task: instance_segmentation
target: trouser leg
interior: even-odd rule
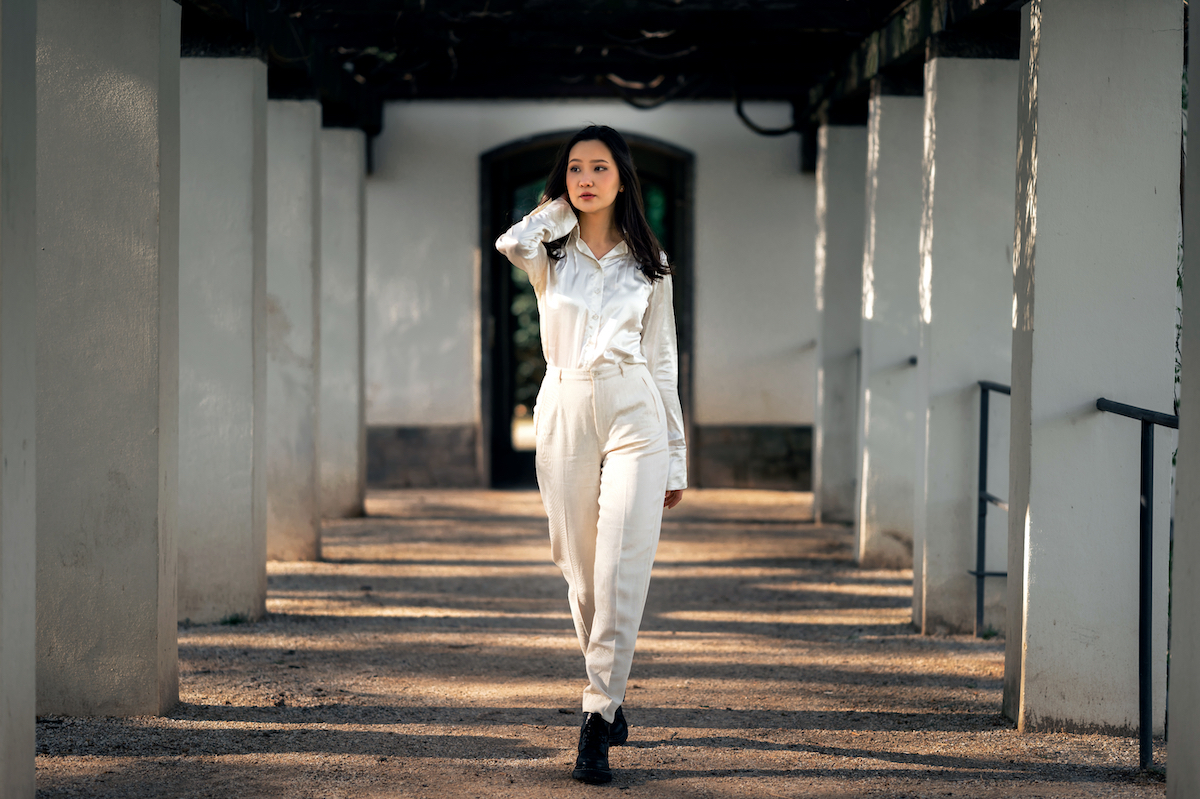
[[[593,575],[594,613],[585,655],[589,682],[583,697],[583,711],[600,713],[610,723],[624,697],[658,542],[668,473],[668,454],[663,410],[660,399],[644,368],[633,368],[596,384],[596,420],[605,442],[601,473]]]
[[[540,492],[548,518],[552,557],[568,584],[568,601],[581,649],[586,655],[595,611],[593,583],[597,527],[599,512],[601,446],[596,434],[592,401],[591,379],[563,378],[549,372],[539,394],[535,420],[537,443],[536,467]]]

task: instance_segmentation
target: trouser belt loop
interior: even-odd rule
[[[560,367],[557,371],[558,381],[560,384],[562,381],[563,375],[563,371]]]

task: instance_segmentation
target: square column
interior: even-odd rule
[[[856,491],[856,433],[858,410],[862,287],[867,129],[861,125],[822,125],[818,131],[815,296],[818,321],[817,386],[813,451],[814,517],[820,522],[853,522]]]
[[[266,477],[264,424],[266,408],[266,64],[252,58],[184,58],[181,67],[180,394],[179,619],[208,624],[234,615],[258,619],[266,610]]]
[[[914,613],[923,633],[971,633],[975,626],[975,578],[967,573],[976,567],[977,542],[980,379],[1004,383],[1010,372],[1011,318],[1011,236],[1016,134],[1017,61],[1004,59],[944,57],[935,52],[926,65],[923,198],[919,254],[919,347],[917,371],[916,472],[914,523]],[[990,417],[989,475],[1000,475],[990,484],[991,493],[1006,498],[1006,445],[1008,433],[1003,403],[993,401]],[[988,579],[984,625],[1003,629],[1004,578]],[[988,569],[1003,572],[1005,519],[999,507],[989,510],[990,538],[995,547]]]
[[[1061,730],[1135,733],[1138,728],[1140,422],[1095,410],[1099,397],[1162,412],[1172,411],[1181,127],[1182,5],[1174,0],[1034,0],[1024,12],[1019,120],[1013,325],[1009,631],[1006,644],[1005,709],[1023,731]],[[1154,555],[1155,729],[1161,733],[1165,698],[1171,430],[1155,432]]]
[[[35,448],[36,256],[36,0],[3,0],[0,4],[0,182],[0,457],[4,466],[0,473],[0,709],[0,798],[31,799],[35,796],[36,540]]]
[[[1194,756],[1200,749],[1200,293],[1195,276],[1200,275],[1200,159],[1194,155],[1186,163],[1184,214],[1184,275],[1193,278],[1183,295],[1182,366],[1180,377],[1179,435],[1175,489],[1175,517],[1172,565],[1171,681],[1167,712],[1170,723],[1168,748],[1167,799],[1189,799],[1200,794],[1200,759]],[[1188,66],[1188,85],[1200,86],[1200,58],[1191,57]],[[1200,104],[1195,114],[1188,110],[1188,129],[1200,127]]]
[[[268,200],[267,245],[267,557],[273,560],[320,560],[320,484],[318,452],[319,430],[321,281],[320,276],[320,143],[321,105],[308,100],[269,100],[267,174]]]
[[[917,283],[922,187],[922,131],[924,104],[922,97],[883,94],[878,79],[873,86],[869,109],[865,240],[862,266],[861,341],[861,410],[858,428],[858,489],[857,562],[866,567],[905,568],[912,566],[916,401],[915,359],[919,346],[917,323],[919,309]]]
[[[164,713],[177,702],[176,547],[178,452],[178,339],[180,6],[171,0],[38,0],[37,197],[37,482],[42,487],[37,500],[37,702],[39,714],[133,715]]]
[[[328,128],[321,131],[321,320],[320,421],[321,515],[332,518],[362,516],[366,477],[364,374],[365,178],[366,135],[362,130]]]

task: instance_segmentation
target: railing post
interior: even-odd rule
[[[988,449],[989,391],[986,386],[980,385],[981,398],[980,403],[980,424],[977,513],[976,606],[975,633],[976,637],[982,635],[983,627],[986,555],[987,475]]]
[[[1144,770],[1153,766],[1152,734],[1153,714],[1152,635],[1153,541],[1153,483],[1154,427],[1158,425],[1172,429],[1179,429],[1179,417],[1115,402],[1105,398],[1099,398],[1096,403],[1097,409],[1140,420],[1142,428],[1141,439],[1139,530],[1139,645],[1138,661],[1139,681],[1139,749],[1140,767]]]
[[[985,578],[990,577],[1007,577],[1007,572],[986,572],[986,518],[989,503],[994,504],[1008,512],[1007,502],[987,492],[987,480],[990,392],[996,392],[1011,395],[1011,387],[982,379],[978,384],[981,392],[980,403],[980,428],[978,490],[978,505],[976,555],[976,568],[968,573],[976,576],[976,609],[975,632],[976,637],[982,637],[983,633],[985,590]]]
[[[1152,689],[1152,625],[1153,528],[1152,523],[1154,423],[1145,419],[1141,423],[1140,533],[1139,636],[1139,725],[1140,767],[1145,771],[1152,763],[1153,696]]]

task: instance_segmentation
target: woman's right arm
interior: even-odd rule
[[[540,294],[545,284],[546,274],[549,265],[549,258],[544,244],[567,236],[577,226],[577,219],[571,205],[561,197],[542,204],[497,239],[496,246],[513,264],[527,273],[536,291]]]

